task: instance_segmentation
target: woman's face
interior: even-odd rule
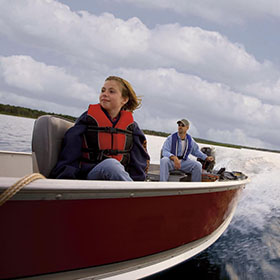
[[[113,112],[114,114],[119,112],[123,106],[123,105],[127,103],[128,99],[128,97],[124,98],[122,95],[122,88],[119,82],[114,80],[106,80],[101,90],[101,92],[99,98],[100,104],[109,114]]]

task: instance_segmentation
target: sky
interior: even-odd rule
[[[137,95],[142,98],[142,107],[134,112],[134,117],[141,128],[171,133],[177,130],[177,120],[185,118],[191,122],[189,133],[194,137],[227,143],[263,148],[280,150],[280,59],[279,55],[280,35],[280,2],[276,0],[238,0],[234,1],[218,0],[152,0],[68,0],[0,0],[0,103],[26,107],[55,113],[72,115],[77,117],[85,111],[90,103],[98,103],[98,96],[107,76],[116,75],[128,80],[132,85]]]

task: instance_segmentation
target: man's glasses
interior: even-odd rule
[[[185,127],[185,125],[181,123],[178,123],[178,126],[181,127]]]

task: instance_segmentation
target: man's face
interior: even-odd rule
[[[189,127],[190,126],[186,126],[181,122],[179,122],[178,125],[178,131],[180,135],[186,134]]]

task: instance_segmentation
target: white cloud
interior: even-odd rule
[[[158,26],[151,31],[151,56],[150,61],[154,61],[154,64],[162,67],[176,67],[179,71],[191,73],[198,75],[209,81],[217,81],[229,85],[235,89],[242,89],[245,83],[253,83],[262,79],[274,80],[280,74],[271,63],[266,61],[263,63],[258,62],[255,57],[247,53],[242,45],[230,42],[228,39],[217,32],[207,31],[197,27],[182,27],[176,24]]]
[[[228,127],[233,126],[235,130],[234,134],[230,134],[226,139],[241,140],[253,144],[258,144],[255,139],[262,139],[260,143],[280,141],[279,135],[274,136],[275,127],[280,127],[279,71],[270,61],[260,62],[240,44],[234,43],[218,32],[207,31],[200,28],[183,26],[178,24],[158,25],[151,30],[136,17],[124,20],[107,13],[98,16],[85,11],[73,12],[67,6],[52,0],[42,0],[0,1],[0,30],[1,42],[7,42],[13,46],[18,46],[18,53],[23,55],[0,56],[0,100],[16,102],[17,96],[26,105],[35,99],[42,108],[55,108],[63,113],[83,111],[89,103],[97,103],[98,91],[107,75],[119,75],[129,80],[135,88],[138,95],[143,95],[143,107],[135,115],[143,128],[172,132],[176,126],[176,121],[183,117],[189,118],[191,122],[191,133],[195,136],[205,138],[216,133],[219,137],[223,137],[223,130],[227,136]],[[151,5],[165,4],[165,8],[174,9],[177,5],[183,11],[187,9],[184,3],[177,0],[172,8],[171,1],[152,1]],[[211,2],[217,13],[227,11],[228,6],[221,5],[219,9]],[[265,137],[257,125],[265,126]],[[201,6],[201,14],[205,7],[198,1]],[[188,5],[197,5],[189,0]],[[209,128],[213,129],[213,133],[208,132]],[[260,1],[255,4],[260,7]]]
[[[54,113],[59,114],[66,114],[71,116],[78,117],[81,113],[81,109],[76,107],[74,106],[76,105],[64,107],[66,106],[65,105],[54,102],[48,101],[44,99],[35,99],[32,97],[27,96],[18,94],[13,92],[4,91],[0,91],[0,97],[1,103],[6,104],[11,104],[11,105],[24,107],[38,110],[42,110],[46,112]]]
[[[224,83],[234,90],[243,91],[250,95],[260,97],[261,91],[257,92],[250,84],[254,85],[262,79],[273,83],[279,78],[279,71],[269,62],[260,63],[252,55],[247,53],[242,45],[230,42],[227,38],[216,32],[207,31],[200,28],[188,27],[182,27],[177,24],[159,25],[152,29],[148,29],[138,18],[132,18],[126,21],[116,18],[112,15],[107,13],[100,16],[96,16],[83,11],[78,13],[72,11],[66,6],[54,1],[37,1],[26,0],[18,2],[10,1],[5,3],[0,11],[1,19],[0,24],[2,32],[19,44],[24,44],[29,47],[39,49],[44,52],[63,59],[68,66],[68,70],[75,74],[82,69],[89,69],[88,74],[83,73],[83,80],[90,84],[92,79],[91,72],[99,72],[99,75],[105,75],[119,66],[131,68],[150,69],[162,67],[178,69],[178,71],[199,76],[206,80]],[[15,2],[18,9],[13,8]]]
[[[30,57],[26,56],[16,56],[4,57],[0,56],[0,85],[5,88],[16,93],[20,96],[25,96],[36,100],[55,103],[60,103],[66,107],[71,104],[76,106],[80,106],[88,103],[92,99],[98,100],[97,95],[93,90],[85,84],[79,82],[77,78],[66,73],[65,73],[64,69],[54,66],[50,66],[36,61]]]
[[[276,104],[280,105],[280,77],[275,83],[271,83],[271,82],[265,80],[250,84],[246,85],[244,88],[244,92],[255,96],[267,101],[268,102],[272,104]]]
[[[32,46],[35,45],[53,52],[58,52],[63,56],[69,56],[74,60],[83,60],[93,64],[108,64],[114,66],[121,64],[130,67],[176,67],[183,71],[193,71],[202,75],[207,79],[218,79],[222,82],[239,81],[244,82],[244,79],[258,80],[261,75],[269,76],[275,70],[271,64],[267,63],[261,64],[251,55],[247,53],[242,45],[231,43],[228,39],[217,32],[206,31],[200,28],[182,27],[177,24],[158,26],[150,30],[138,19],[134,17],[126,21],[116,18],[111,14],[105,13],[99,17],[84,11],[78,13],[70,11],[67,6],[54,1],[41,1],[23,0],[16,3],[19,9],[14,9],[13,1],[6,2],[1,9],[1,32],[10,31],[6,34],[19,42]]]
[[[180,73],[173,69],[141,70],[123,69],[119,73],[127,79],[133,82],[137,94],[145,93],[143,97],[143,104],[142,113],[136,114],[142,124],[149,128],[154,127],[158,130],[172,132],[176,127],[176,121],[181,118],[188,118],[191,122],[191,128],[190,132],[197,137],[208,138],[207,131],[211,128],[218,131],[228,131],[230,126],[231,129],[237,128],[245,134],[255,136],[246,138],[247,144],[256,145],[255,139],[268,137],[272,139],[272,145],[277,145],[280,135],[275,132],[275,127],[280,127],[280,106],[274,106],[263,103],[260,99],[244,95],[218,83],[210,83],[201,79],[196,76]],[[238,138],[232,138],[231,142],[237,142]],[[219,132],[218,136],[223,136]]]
[[[67,6],[53,0],[45,1],[21,0],[23,1],[12,0],[2,4],[0,12],[1,17],[0,24],[0,32],[15,40],[20,40],[22,44],[33,45],[58,52],[63,53],[63,56],[78,56],[78,59],[102,61],[104,57],[112,55],[122,58],[135,53],[141,53],[145,51],[145,46],[149,32],[145,25],[138,18],[132,18],[126,21],[114,17],[112,14],[106,13],[101,16],[92,15],[85,11],[81,11],[77,13],[71,11]]]

